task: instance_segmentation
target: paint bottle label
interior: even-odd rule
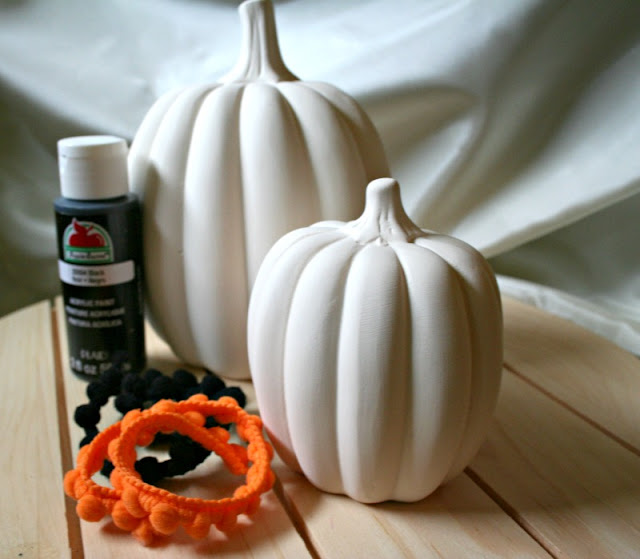
[[[140,370],[144,365],[144,332],[141,284],[140,248],[136,249],[127,239],[122,237],[121,232],[136,230],[139,226],[139,212],[130,210],[126,212],[115,212],[91,215],[79,215],[72,212],[56,213],[59,244],[58,250],[59,256],[58,266],[63,294],[69,344],[69,365],[73,371],[90,376],[98,376],[114,364],[118,364],[123,371]]]
[[[90,377],[97,377],[115,364],[123,371],[141,371],[145,364],[144,317],[142,286],[141,210],[137,197],[127,191],[124,141],[111,137],[81,137],[62,140],[59,144],[63,196],[54,201],[59,261],[58,266],[64,304],[70,369],[76,373]]]

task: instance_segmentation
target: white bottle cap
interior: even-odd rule
[[[124,139],[112,136],[97,135],[99,136],[83,136],[66,138],[58,141],[58,160],[62,197],[80,200],[95,200],[113,198],[125,195],[129,192],[127,168],[127,145]]]

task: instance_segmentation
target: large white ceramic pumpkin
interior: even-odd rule
[[[280,456],[291,467],[304,473],[313,484],[325,491],[345,494],[364,503],[388,500],[413,501],[422,499],[444,482],[459,474],[473,457],[485,436],[497,398],[502,368],[502,316],[499,292],[491,268],[478,252],[460,240],[420,229],[404,213],[397,181],[383,177],[369,184],[364,215],[351,223],[325,222],[291,232],[276,243],[263,261],[251,298],[248,323],[248,348],[258,405],[265,425]]]
[[[228,377],[249,378],[246,350],[246,315],[250,291],[260,263],[270,246],[286,232],[323,218],[351,219],[358,215],[364,199],[364,184],[371,179],[388,174],[386,159],[378,135],[367,116],[353,99],[329,84],[299,81],[284,65],[278,48],[272,4],[265,0],[250,0],[239,7],[245,38],[237,66],[216,84],[189,87],[166,94],[152,106],[135,135],[128,160],[132,189],[142,197],[143,210],[147,306],[151,322],[181,358],[190,363],[204,365]]]

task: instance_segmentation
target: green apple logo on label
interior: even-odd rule
[[[73,263],[84,263],[103,264],[113,262],[113,250],[111,238],[106,230],[101,226],[95,223],[87,221],[80,221],[73,217],[72,223],[67,226],[63,236],[64,260]]]

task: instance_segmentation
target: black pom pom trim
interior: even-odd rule
[[[177,369],[173,374],[173,379],[182,390],[195,387],[199,386],[198,385],[198,381],[194,374],[190,372],[183,369]]]
[[[87,385],[86,392],[88,399],[100,407],[105,405],[108,401],[111,394],[107,386],[102,383],[98,382],[91,382]]]
[[[140,399],[144,399],[146,394],[146,390],[147,386],[143,378],[137,375],[133,374],[128,374],[123,377],[121,384],[121,389],[122,393],[130,393],[134,395]]]
[[[200,382],[191,372],[181,369],[174,370],[173,377],[166,376],[156,369],[150,368],[140,375],[136,373],[124,373],[115,365],[107,370],[96,380],[89,383],[85,391],[90,401],[77,407],[74,414],[75,422],[85,430],[85,436],[80,442],[80,447],[90,443],[99,432],[97,425],[100,420],[100,412],[102,407],[107,404],[110,397],[115,395],[114,406],[123,415],[134,409],[146,409],[162,399],[184,400],[197,393],[202,393],[212,400],[225,396],[233,396],[241,407],[246,406],[246,396],[239,387],[227,387],[222,379],[208,370]],[[185,474],[192,470],[205,460],[212,453],[193,440],[179,433],[163,434],[159,433],[155,438],[153,444],[167,444],[170,458],[162,462],[153,457],[145,457],[136,461],[135,468],[146,483],[157,485],[163,478]],[[113,469],[112,463],[106,459],[100,472],[108,477]],[[211,427],[220,425],[210,416],[206,421],[206,426]]]
[[[115,397],[114,404],[115,408],[123,415],[130,411],[134,409],[142,409],[144,402],[144,400],[135,394],[127,392],[122,392]]]
[[[215,394],[215,399],[225,396],[233,397],[237,402],[240,407],[244,408],[246,404],[246,396],[242,390],[238,387],[224,387]]]
[[[95,427],[100,420],[100,406],[93,402],[81,405],[77,407],[74,413],[74,420],[78,425],[86,430]]]
[[[123,375],[122,371],[116,367],[112,366],[101,374],[99,378],[101,384],[110,392],[115,392],[119,390]]]
[[[225,388],[225,383],[218,377],[210,373],[204,376],[199,386],[200,390],[210,398],[212,398],[217,393],[221,390]]]

